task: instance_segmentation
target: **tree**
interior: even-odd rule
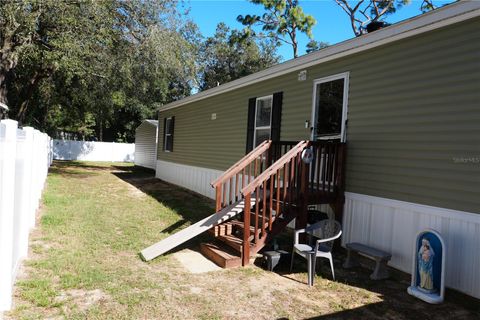
[[[0,86],[4,97],[8,97],[11,117],[29,125],[33,125],[54,135],[59,132],[69,132],[72,137],[132,141],[135,128],[143,119],[155,116],[159,105],[189,95],[192,87],[198,84],[195,58],[198,52],[198,44],[192,40],[198,36],[195,26],[178,15],[175,0],[153,0],[57,1],[53,0],[35,1],[22,1],[0,2],[0,38],[2,48],[15,48],[9,51],[2,49],[0,76]]]
[[[389,15],[394,13],[399,9],[406,5],[410,4],[411,0],[334,0],[343,10],[349,17],[352,30],[356,36],[360,36],[368,32],[366,28],[369,23],[380,21]],[[421,0],[420,9],[423,12],[429,11],[434,9],[437,7],[433,4],[433,0]]]
[[[7,104],[7,79],[8,73],[16,67],[18,63],[19,56],[25,48],[31,45],[33,39],[32,32],[35,27],[35,21],[39,14],[38,7],[27,1],[2,1],[0,4],[0,102]]]
[[[260,26],[263,31],[267,33],[266,35],[276,41],[280,41],[291,45],[294,58],[298,58],[298,46],[297,33],[302,32],[312,39],[312,27],[316,24],[316,20],[310,15],[305,14],[299,4],[299,0],[249,0],[253,3],[263,5],[266,11],[262,16],[254,15],[238,15],[237,20],[247,27],[246,31],[248,35],[256,36],[253,26]]]
[[[422,0],[420,7],[420,9],[423,13],[436,9],[437,7],[438,6],[434,5],[433,0]]]
[[[247,37],[239,31],[232,30],[223,23],[219,23],[213,36],[206,39],[201,50],[201,63],[203,66],[201,71],[200,90],[205,90],[264,69],[279,62],[280,58],[276,53],[276,44],[268,39],[260,39],[256,41],[253,37]]]
[[[318,41],[311,39],[313,40],[310,40],[306,47],[307,47],[306,52],[309,53],[323,49],[329,46],[329,43],[325,42]]]

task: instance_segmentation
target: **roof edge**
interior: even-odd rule
[[[269,68],[204,91],[177,101],[172,102],[159,108],[160,112],[179,107],[192,102],[198,101],[249,85],[326,62],[373,48],[379,46],[400,40],[476,17],[480,15],[480,1],[459,1],[434,10],[397,23],[369,34],[347,40],[326,48],[273,66]]]
[[[144,119],[146,120],[143,120],[139,126],[138,125],[136,129],[134,130],[136,130],[141,126],[145,124],[152,125],[150,126],[158,127],[158,120],[148,119]]]

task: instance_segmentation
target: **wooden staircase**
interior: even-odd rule
[[[201,252],[221,267],[232,267],[249,264],[251,259],[277,234],[283,230],[296,217],[296,227],[302,227],[306,225],[308,205],[314,203],[332,203],[340,217],[343,209],[343,144],[319,142],[313,143],[308,141],[277,143],[266,141],[234,165],[212,184],[216,191],[216,209],[219,210],[235,201],[243,200],[249,205],[245,205],[242,212],[231,220],[222,223],[209,230],[215,240],[201,245]],[[301,158],[302,151],[311,147],[315,160],[310,164],[305,164]]]
[[[202,243],[200,248],[202,253],[218,265],[225,268],[248,265],[253,257],[294,219],[297,228],[305,227],[307,222],[307,209],[310,204],[329,203],[335,211],[337,220],[341,220],[344,198],[344,174],[345,144],[338,142],[313,142],[309,141],[291,142],[279,142],[265,141],[236,163],[212,183],[216,197],[216,213],[173,235],[143,250],[141,254],[144,260],[149,261],[201,233],[207,231],[212,235],[213,239],[210,243]],[[312,148],[313,160],[310,164],[303,163],[301,153],[307,148]]]

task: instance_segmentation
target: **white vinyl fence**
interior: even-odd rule
[[[125,162],[134,162],[135,144],[121,143],[97,142],[82,141],[62,140],[53,140],[53,152],[55,160],[70,160],[93,161]]]
[[[35,216],[49,167],[52,161],[52,140],[48,135],[29,127],[19,129],[15,120],[1,120],[0,125],[0,312],[11,309],[12,299],[12,289],[21,260],[27,256],[29,232],[35,225]]]

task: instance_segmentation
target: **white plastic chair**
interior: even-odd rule
[[[335,279],[333,260],[331,252],[333,247],[334,240],[339,238],[342,234],[341,225],[338,221],[328,219],[330,220],[323,220],[300,230],[296,230],[294,236],[294,242],[291,261],[290,271],[292,272],[295,252],[307,260],[308,268],[308,285],[313,287],[313,282],[316,266],[316,261],[318,257],[329,258],[333,279],[334,281]],[[302,233],[307,233],[321,239],[316,240],[315,246],[313,247],[309,245],[299,243],[299,235]]]

